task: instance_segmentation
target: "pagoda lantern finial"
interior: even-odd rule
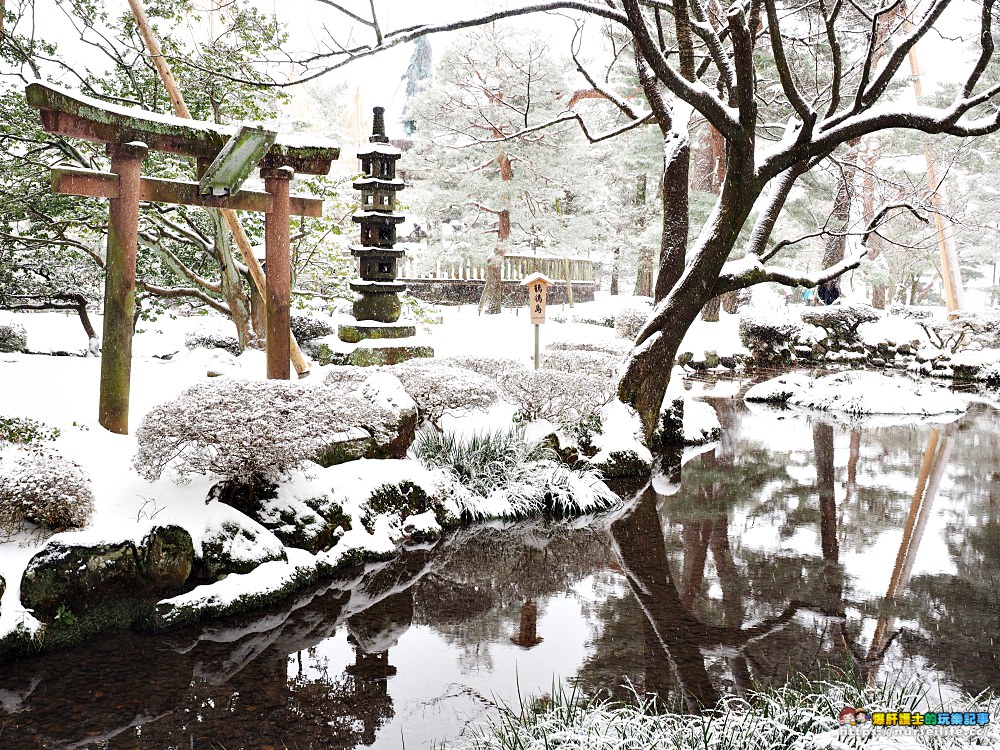
[[[377,106],[373,108],[373,132],[368,142],[375,143],[388,143],[389,140],[385,132],[385,125],[384,116],[385,108]]]

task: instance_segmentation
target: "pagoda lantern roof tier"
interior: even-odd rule
[[[369,190],[373,189],[390,190],[401,190],[405,188],[405,184],[401,178],[386,179],[374,177],[365,177],[357,179],[353,183],[353,188],[357,190]]]
[[[392,159],[397,159],[401,157],[402,153],[400,149],[387,143],[374,142],[372,143],[364,144],[360,147],[366,150],[357,152],[358,158],[363,158],[375,155]]]
[[[405,250],[401,249],[354,245],[349,248],[352,256],[357,257],[376,256],[390,258],[399,258],[405,256]]]
[[[359,211],[352,216],[352,221],[356,223],[382,223],[399,224],[403,223],[407,218],[403,215],[389,212],[371,211]]]
[[[376,281],[354,280],[348,283],[350,287],[353,291],[364,294],[397,294],[406,291],[407,287],[405,283],[394,281]]]

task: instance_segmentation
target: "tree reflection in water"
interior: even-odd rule
[[[462,698],[438,736],[454,736],[491,695],[506,691],[512,663],[551,653],[553,677],[578,681],[585,693],[616,689],[626,681],[672,708],[693,711],[715,702],[721,694],[783,683],[792,675],[835,666],[871,677],[883,667],[938,668],[943,679],[974,693],[1000,680],[994,636],[1000,603],[999,419],[994,411],[978,406],[954,426],[939,428],[844,426],[778,413],[752,413],[735,400],[715,402],[725,429],[721,442],[685,463],[680,476],[629,491],[627,508],[586,525],[550,523],[488,526],[458,531],[431,548],[411,549],[396,561],[370,565],[355,578],[328,583],[268,612],[157,638],[119,634],[71,651],[0,667],[0,736],[4,748],[108,747],[121,748],[294,746],[301,748],[399,747],[400,726],[420,712],[445,714],[442,705]],[[400,679],[411,685],[443,669],[452,683],[440,694],[431,686],[418,702],[401,703]],[[585,653],[558,656],[571,628],[584,629]],[[546,619],[567,601],[576,602],[577,622]],[[892,550],[882,567],[866,561],[876,548]],[[947,551],[948,560],[927,560],[934,549]]]

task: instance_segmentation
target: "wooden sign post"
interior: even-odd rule
[[[545,322],[545,313],[547,301],[547,287],[554,282],[542,273],[533,273],[522,280],[521,285],[527,287],[530,319],[535,329],[534,364],[537,371],[540,367],[540,354],[539,350],[540,330],[540,325]]]

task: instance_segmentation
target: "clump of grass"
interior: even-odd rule
[[[438,746],[438,750],[545,750],[556,747],[568,750],[655,750],[786,750],[874,748],[908,750],[917,746],[964,749],[1000,746],[1000,731],[994,723],[977,729],[977,734],[956,732],[951,736],[918,738],[869,725],[855,728],[840,728],[837,715],[845,705],[888,711],[989,711],[995,716],[1000,703],[992,694],[949,701],[947,708],[930,697],[935,691],[918,680],[894,679],[875,687],[860,687],[849,682],[805,681],[773,689],[761,689],[745,697],[727,696],[713,709],[694,715],[665,711],[656,699],[635,693],[629,702],[587,697],[574,690],[569,692],[557,685],[549,696],[519,701],[517,706],[498,705],[485,723],[473,727],[461,742]]]
[[[440,468],[452,474],[463,490],[457,497],[463,513],[468,518],[498,517],[524,517],[545,511],[570,515],[606,509],[619,500],[604,484],[599,472],[591,468],[570,468],[561,463],[555,451],[542,443],[525,441],[523,428],[478,433],[466,438],[459,438],[453,433],[421,432],[411,449],[416,458],[428,468]]]

